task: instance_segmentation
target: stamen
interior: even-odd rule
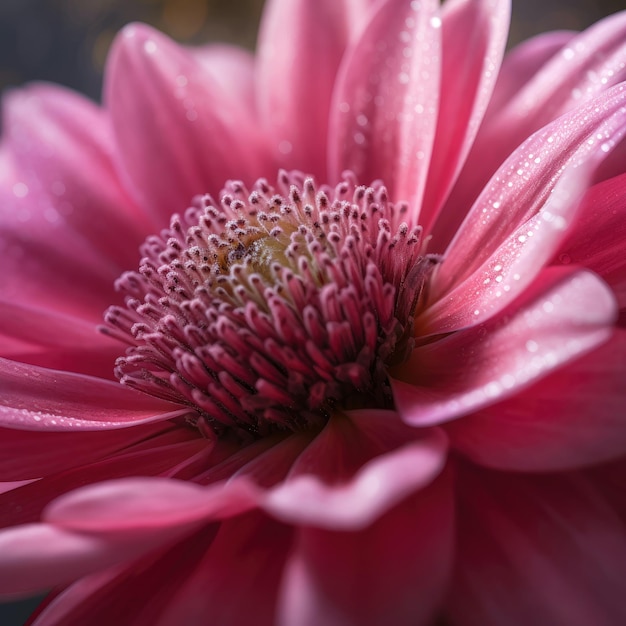
[[[148,238],[141,248],[139,271],[122,274],[115,287],[125,295],[125,306],[108,308],[103,331],[131,346],[116,362],[116,375],[125,384],[155,396],[190,406],[199,416],[197,423],[218,433],[234,429],[262,436],[277,429],[302,429],[322,424],[335,408],[362,406],[391,407],[392,401],[386,374],[388,365],[405,359],[411,348],[412,319],[424,300],[427,280],[437,258],[425,253],[420,228],[399,220],[406,212],[406,205],[392,205],[382,184],[358,186],[351,172],[336,187],[320,186],[299,172],[280,172],[275,189],[261,178],[250,191],[239,181],[228,182],[218,202],[207,195],[195,198],[193,207],[171,219],[170,228]]]

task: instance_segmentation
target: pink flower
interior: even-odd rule
[[[264,16],[257,57],[226,46],[186,50],[145,26],[131,25],[117,39],[108,62],[103,108],[56,86],[37,85],[6,95],[0,152],[1,342],[0,376],[1,476],[0,591],[9,597],[55,588],[33,624],[410,625],[445,623],[461,626],[543,625],[612,626],[626,621],[625,393],[626,355],[626,175],[623,161],[626,125],[626,12],[609,17],[584,33],[552,32],[518,46],[502,61],[510,8],[505,0],[385,0],[270,0]]]

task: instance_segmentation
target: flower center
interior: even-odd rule
[[[362,407],[391,407],[392,401],[386,368],[404,360],[411,350],[413,317],[424,298],[427,279],[437,259],[424,253],[420,227],[410,227],[401,220],[408,207],[389,202],[383,185],[358,186],[349,174],[337,187],[317,187],[312,178],[281,171],[275,188],[259,179],[250,192],[241,182],[229,182],[217,202],[206,194],[181,216],[173,215],[169,229],[147,239],[140,250],[143,257],[138,272],[126,272],[115,285],[125,295],[125,307],[110,306],[105,315],[105,332],[130,344],[125,356],[117,359],[115,373],[121,382],[149,394],[190,406],[203,424],[217,433],[240,428],[258,437],[279,428],[296,430],[323,424],[334,410]]]

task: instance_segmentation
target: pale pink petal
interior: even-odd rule
[[[551,471],[579,467],[608,460],[621,455],[626,447],[626,421],[623,416],[626,405],[626,331],[618,329],[608,343],[534,384],[523,393],[484,409],[478,413],[450,423],[446,428],[453,446],[476,463],[495,468],[520,471]]]
[[[519,44],[507,53],[501,66],[493,93],[488,106],[488,115],[493,115],[502,108],[519,93],[520,87],[530,82],[546,63],[562,50],[578,33],[571,31],[550,31],[533,37]]]
[[[458,556],[454,582],[448,601],[448,615],[451,626],[553,626],[559,624],[570,626],[611,626],[626,622],[626,534],[624,524],[609,502],[583,473],[529,476],[482,471],[463,465],[457,473],[459,501],[458,510],[459,529]]]
[[[509,397],[556,368],[600,345],[611,336],[617,312],[613,295],[606,285],[590,272],[553,268],[545,271],[509,310],[483,324],[451,335],[414,350],[408,362],[398,367],[391,382],[397,410],[405,421],[414,425],[429,425],[456,418]]]
[[[580,209],[580,215],[552,260],[553,263],[566,265],[571,264],[582,265],[600,274],[605,281],[609,283],[616,293],[621,309],[626,308],[626,254],[624,254],[624,243],[626,239],[626,173],[595,185],[587,192]]]
[[[172,425],[166,422],[157,423],[107,431],[87,432],[52,432],[33,430],[19,430],[7,428],[0,429],[0,480],[19,480],[36,478],[49,475],[96,461],[119,450],[172,428]],[[71,456],[66,452],[72,450]]]
[[[483,124],[468,158],[468,164],[445,209],[446,219],[438,222],[434,232],[434,242],[441,246],[445,245],[455,233],[464,216],[456,207],[465,206],[473,202],[502,162],[530,135],[562,114],[586,103],[599,94],[626,79],[626,67],[623,62],[626,51],[626,13],[622,12],[607,18],[574,37],[558,53],[553,55],[530,76],[531,80],[522,81],[528,74],[516,75],[518,63],[509,68],[503,66],[503,75],[515,91],[509,99],[499,98],[488,110]]]
[[[324,130],[328,127],[329,108],[336,75],[344,50],[367,13],[371,0],[352,0],[348,2],[337,2],[333,0],[318,0],[314,3],[307,0],[270,0],[264,11],[259,36],[257,63],[257,96],[261,118],[277,160],[292,169],[301,169],[324,180],[326,176],[326,160],[327,144]]]
[[[221,483],[206,487],[172,479],[144,477],[105,481],[70,492],[56,499],[44,512],[43,518],[54,525],[78,531],[131,533],[141,530],[178,526],[204,520],[219,519],[236,515],[253,507],[257,493],[250,484],[242,480],[234,481],[225,485]]]
[[[506,44],[510,19],[510,0],[449,0],[442,6],[442,75],[439,110],[435,140],[424,200],[419,217],[419,223],[428,232],[464,163],[490,99]]]
[[[235,98],[228,91],[220,89],[220,85],[193,55],[158,32],[145,25],[135,24],[126,27],[115,41],[107,64],[105,80],[105,103],[110,113],[117,145],[116,157],[120,176],[143,207],[165,225],[172,213],[185,211],[196,194],[208,193],[217,194],[227,179],[235,178],[248,183],[272,169],[261,147],[258,126],[249,114],[249,106]]]
[[[150,448],[143,449],[129,441],[129,449],[119,452],[108,458],[91,463],[77,464],[71,469],[58,474],[46,475],[42,478],[0,496],[0,526],[4,527],[39,521],[46,506],[56,498],[74,489],[100,481],[120,478],[144,476],[162,476],[170,474],[176,466],[184,463],[207,447],[206,441],[198,437],[188,437],[186,441],[175,441],[170,432],[163,436],[152,438]]]
[[[295,624],[301,626],[377,626],[381,624],[415,626],[430,625],[442,599],[452,564],[453,530],[453,508],[450,472],[445,472],[433,484],[408,498],[366,528],[348,533],[304,527],[299,529],[294,552],[286,567],[280,598],[279,625],[284,626]]]
[[[103,260],[86,249],[86,244],[82,236],[74,230],[62,228],[64,222],[53,224],[46,219],[44,213],[49,204],[46,194],[32,191],[27,184],[29,178],[15,168],[14,157],[3,141],[0,145],[0,253],[2,257],[2,271],[0,275],[0,290],[4,299],[70,313],[77,317],[94,320],[101,318],[102,309],[108,305],[114,296],[113,282],[116,276],[115,263]]]
[[[432,282],[431,305],[418,321],[421,334],[447,332],[481,322],[501,310],[525,289],[558,248],[575,216],[584,192],[596,167],[626,131],[626,86],[619,86],[586,105],[564,116],[529,139],[503,165],[474,205],[445,254],[443,263],[438,267]]]
[[[403,0],[391,0],[381,4],[355,45],[347,53],[339,73],[331,110],[329,150],[330,179],[336,179],[344,169],[353,170],[361,182],[369,184],[372,180],[383,179],[393,199],[410,202],[414,207],[419,207],[425,185],[435,135],[440,79],[440,54],[441,23],[438,1],[407,2]]]
[[[255,82],[255,59],[251,52],[238,47],[224,44],[213,44],[187,50],[197,59],[218,86],[219,90],[229,98],[248,108],[253,117],[256,107],[254,90]]]
[[[348,413],[348,419],[341,416],[330,420],[324,429],[299,457],[286,481],[269,490],[263,500],[262,507],[280,520],[337,530],[358,529],[365,527],[410,494],[430,483],[440,472],[444,464],[447,445],[446,439],[439,430],[412,431],[403,427],[395,413],[382,411],[356,411]],[[388,443],[395,439],[393,448],[389,450]],[[402,444],[397,440],[400,434],[404,435]]]
[[[143,238],[145,230],[154,227],[132,202],[119,184],[112,162],[113,143],[108,119],[94,103],[70,90],[42,83],[9,92],[3,99],[3,141],[13,157],[20,180],[19,188],[13,188],[16,215],[11,215],[5,205],[3,215],[13,227],[39,239],[55,238],[60,246],[65,239],[80,251],[84,265],[93,265],[93,272],[117,275],[130,263],[136,263],[137,249]],[[24,211],[29,211],[29,219],[23,220]]]
[[[123,427],[169,419],[186,414],[189,410],[141,393],[114,382],[83,375],[47,369],[0,358],[0,425],[25,430],[65,431],[70,430],[98,430]]]

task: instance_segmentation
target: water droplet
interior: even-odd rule
[[[14,195],[19,198],[23,198],[28,195],[29,191],[28,187],[25,183],[21,182],[16,182],[13,186],[12,190]]]
[[[293,147],[291,142],[287,140],[281,140],[278,146],[278,149],[281,154],[288,154],[292,152]]]
[[[562,264],[566,265],[570,263],[571,263],[571,258],[568,254],[564,253],[563,252],[560,256],[559,254],[559,260]]]
[[[539,347],[537,343],[538,342],[536,342],[532,340],[528,340],[525,345],[526,345],[526,349],[530,352],[533,353],[537,351]]]

